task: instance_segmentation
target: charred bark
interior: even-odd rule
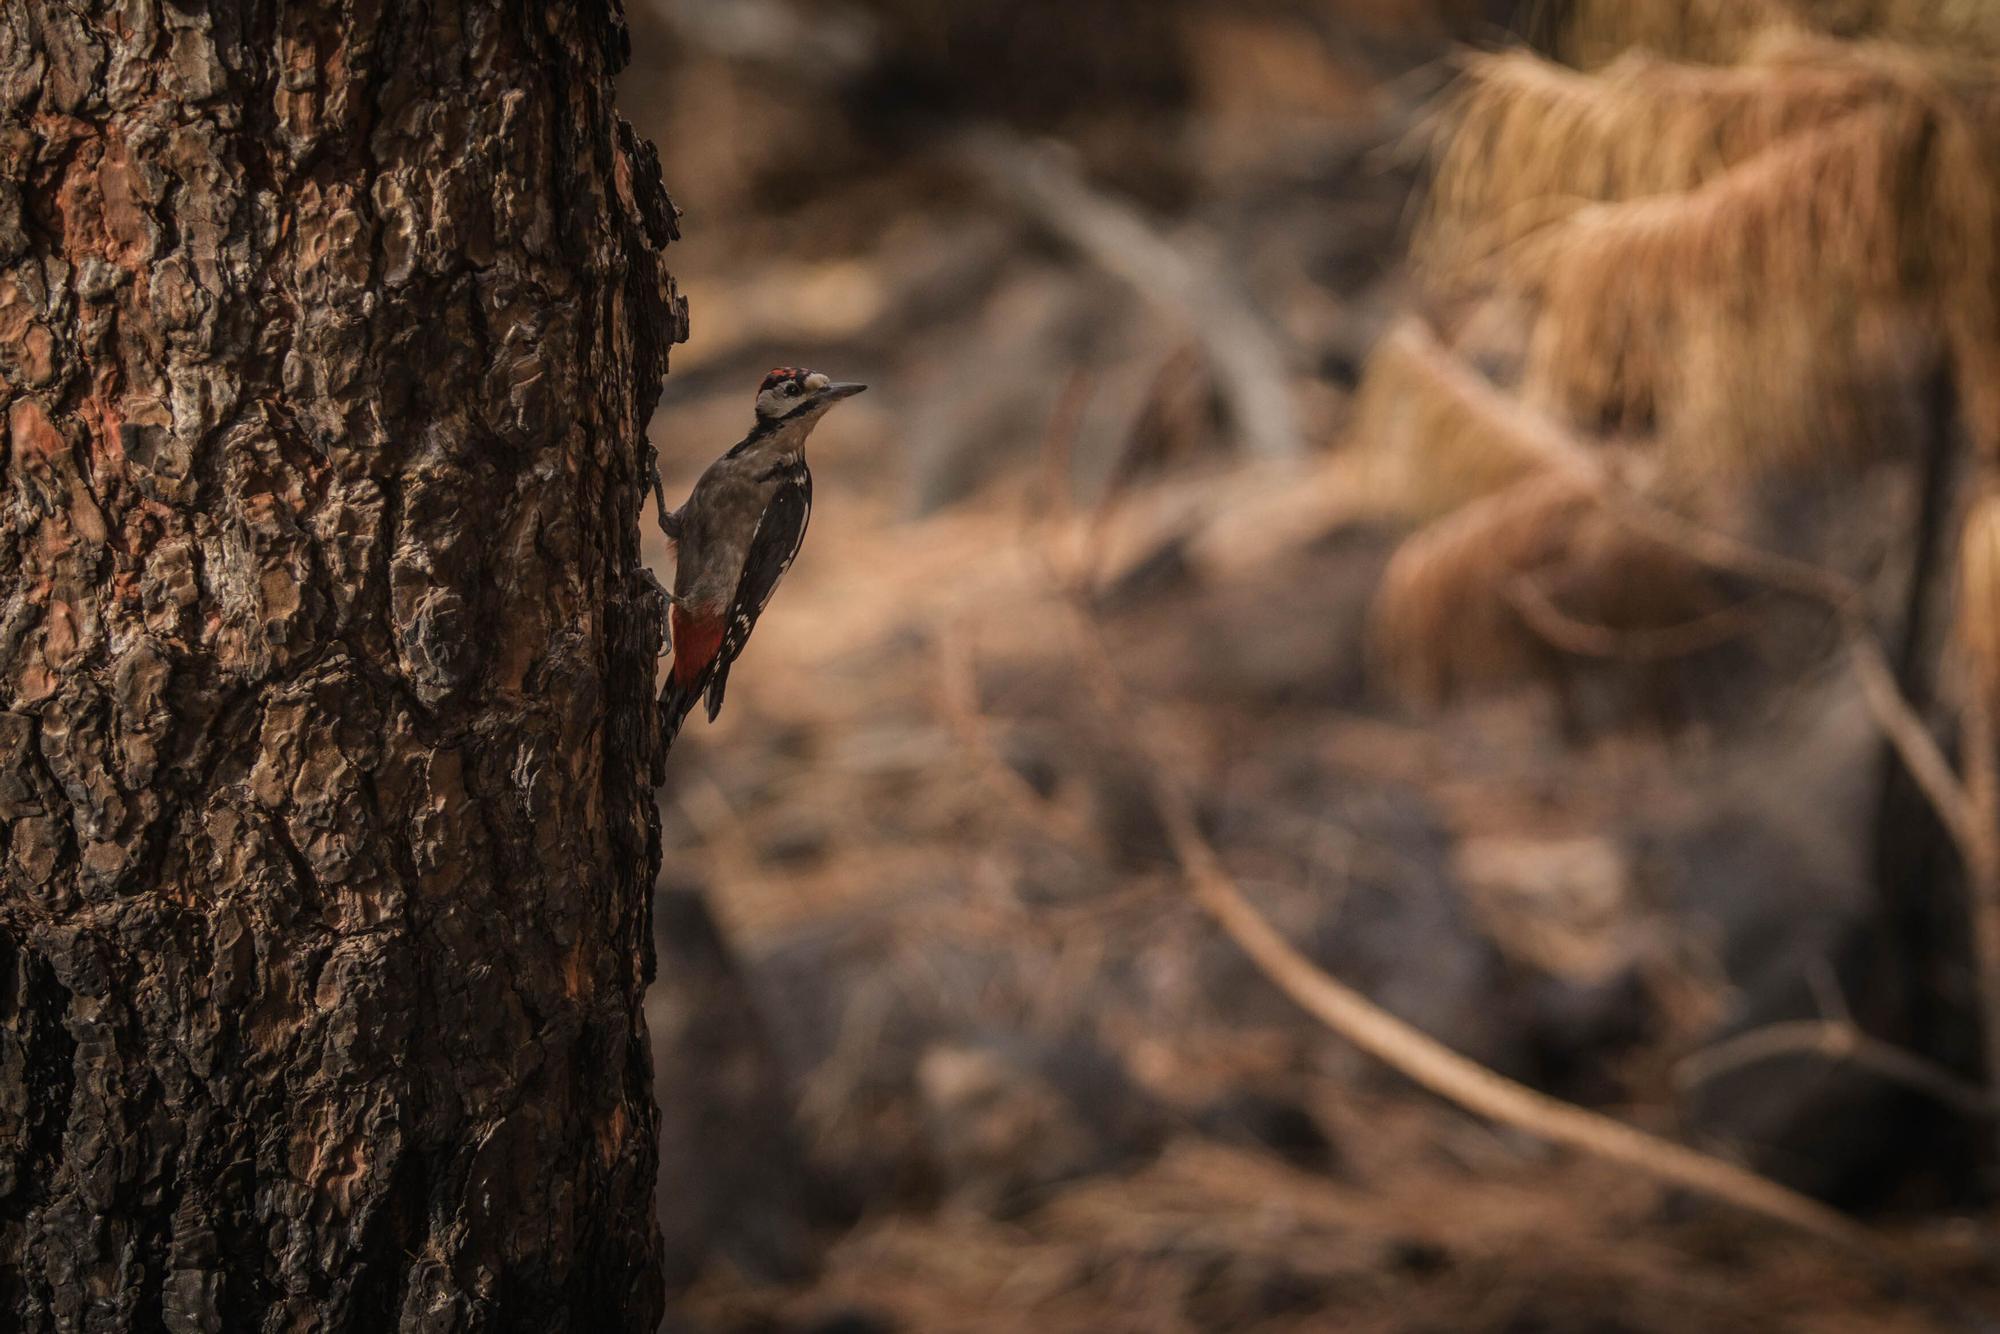
[[[653,965],[647,907],[659,837],[649,784],[663,756],[650,687],[663,616],[638,546],[647,417],[686,314],[660,258],[675,229],[652,151],[613,112],[609,87],[625,45],[616,5],[583,1],[16,0],[0,7],[0,1009],[0,1327],[23,1330],[652,1330],[661,1315],[654,1128],[641,993]]]

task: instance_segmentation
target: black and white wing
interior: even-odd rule
[[[811,476],[803,461],[780,466],[779,484],[759,521],[731,604],[706,697],[707,716],[712,723],[720,711],[730,665],[742,651],[758,619],[801,548],[811,513]]]

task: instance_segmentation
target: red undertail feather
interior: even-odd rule
[[[672,678],[675,685],[683,690],[692,689],[701,672],[713,659],[721,643],[724,632],[723,618],[695,615],[676,605],[670,615],[673,647]]]

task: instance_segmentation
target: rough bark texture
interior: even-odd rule
[[[0,6],[0,1052],[0,1328],[27,1330],[651,1330],[660,1318],[653,1106],[641,1000],[651,960],[647,899],[659,849],[649,781],[662,757],[650,688],[663,607],[638,552],[646,421],[684,312],[659,255],[674,227],[653,154],[612,111],[609,78],[625,54],[616,0],[240,0],[9,0]]]

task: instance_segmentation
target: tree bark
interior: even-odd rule
[[[615,0],[10,0],[0,7],[0,1168],[0,1327],[30,1331],[653,1330],[661,1316],[654,1129],[642,995],[653,965],[647,906],[659,845],[650,787],[664,754],[650,687],[664,617],[636,535],[649,468],[643,429],[686,312],[660,259],[675,227],[653,152],[611,109],[610,79],[626,53]]]

